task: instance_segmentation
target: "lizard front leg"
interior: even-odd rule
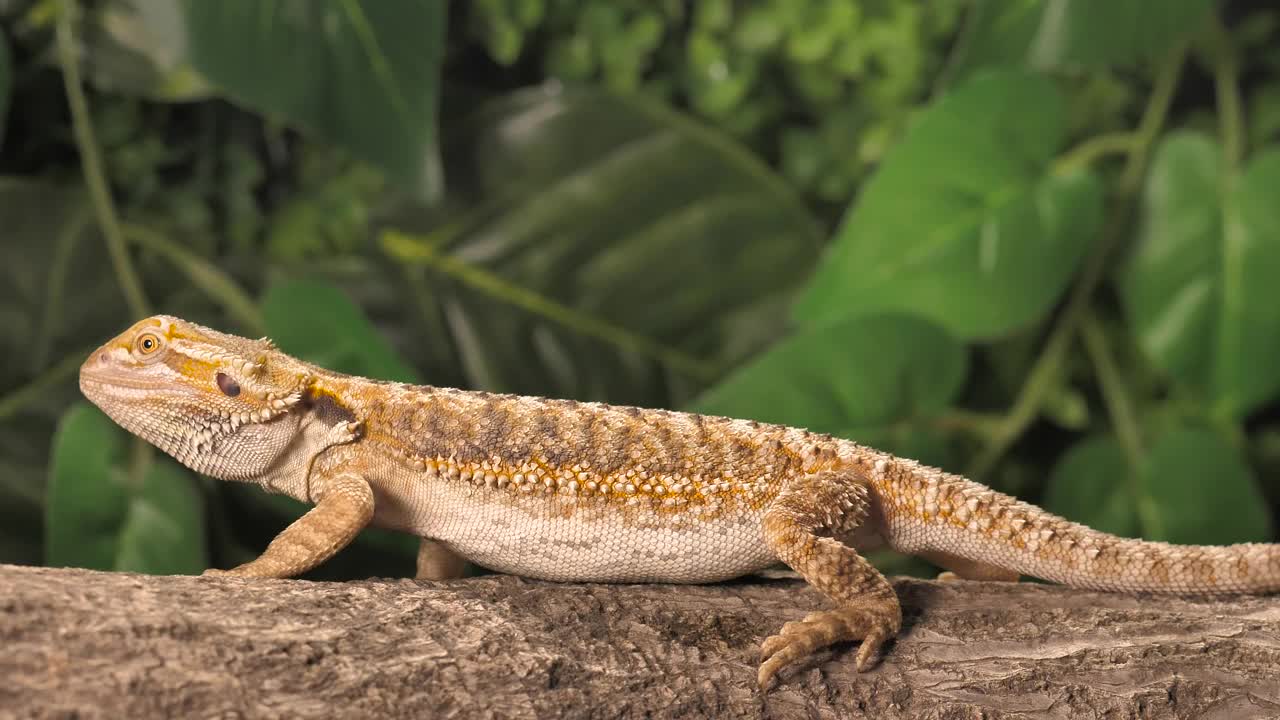
[[[816,650],[841,641],[862,640],[854,665],[860,672],[868,667],[881,646],[900,630],[902,618],[898,597],[883,575],[853,549],[833,538],[817,534],[824,529],[831,535],[845,536],[864,522],[868,514],[867,486],[864,479],[843,472],[825,471],[787,482],[762,518],[764,538],[776,555],[837,604],[836,609],[812,612],[801,621],[786,623],[778,633],[762,643],[758,683],[766,689],[779,669],[804,658]]]
[[[341,470],[312,478],[312,490],[317,499],[315,506],[280,533],[269,545],[260,557],[230,570],[207,569],[204,575],[227,575],[280,578],[296,576],[322,563],[351,542],[362,529],[369,525],[374,513],[374,498],[369,483],[358,473],[348,470]]]

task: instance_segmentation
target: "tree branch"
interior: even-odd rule
[[[973,717],[1131,717],[1280,717],[1280,688],[1273,672],[1280,663],[1280,597],[1197,600],[1089,592],[1031,583],[936,583],[898,579],[906,617],[903,634],[873,671],[857,674],[848,645],[820,655],[817,663],[792,671],[765,697],[754,688],[758,643],[785,623],[826,604],[819,594],[796,580],[759,580],[705,586],[556,584],[495,575],[442,583],[384,580],[334,583],[147,576],[77,570],[0,566],[0,706],[21,716],[150,717],[272,716],[529,717]]]

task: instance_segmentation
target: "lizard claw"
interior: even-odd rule
[[[760,661],[764,662],[783,648],[787,646],[791,641],[789,636],[799,631],[803,625],[803,621],[792,621],[786,623],[778,633],[766,639],[761,645]]]
[[[781,669],[807,657],[817,650],[842,641],[862,640],[855,658],[855,669],[860,672],[869,669],[883,644],[896,632],[896,625],[891,614],[874,612],[863,608],[842,608],[838,610],[813,612],[803,620],[786,623],[777,635],[768,638],[761,644],[761,662],[757,679],[761,690],[767,690]]]

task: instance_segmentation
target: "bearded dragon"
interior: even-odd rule
[[[729,579],[785,562],[834,604],[786,625],[762,643],[757,681],[766,689],[780,670],[835,642],[860,641],[855,668],[866,670],[902,625],[902,611],[892,586],[860,553],[881,544],[923,557],[966,579],[1015,580],[1024,574],[1081,588],[1194,594],[1263,593],[1280,591],[1280,545],[1180,546],[1122,538],[1076,524],[967,479],[846,440],[791,427],[679,412],[411,385],[343,375],[288,356],[267,340],[244,339],[166,315],[144,319],[91,354],[80,370],[80,390],[116,422],[198,472],[223,480],[247,482],[315,505],[278,535],[256,560],[216,574],[280,578],[295,576],[331,558],[369,524],[420,535],[419,579],[459,577],[465,560],[496,571],[558,581],[701,583]]]

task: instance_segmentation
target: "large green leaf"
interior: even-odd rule
[[[1241,453],[1207,430],[1182,428],[1163,433],[1146,453],[1135,459],[1137,467],[1131,467],[1114,438],[1093,438],[1076,445],[1063,457],[1049,479],[1044,507],[1067,518],[1116,535],[1187,544],[1220,544],[1267,540],[1270,530],[1266,501]]]
[[[103,247],[93,230],[91,212],[83,192],[46,183],[0,176],[0,467],[0,561],[39,562],[42,552],[44,501],[48,475],[49,447],[56,423],[68,402],[79,397],[73,378],[75,369],[104,330],[124,322],[123,302],[110,272],[102,272],[106,259]]]
[[[1140,537],[1157,541],[1200,544],[1266,541],[1270,528],[1265,499],[1242,456],[1235,449],[1207,430],[1183,428],[1162,434],[1132,469],[1115,438],[1095,438],[1079,443],[1067,453],[1053,470],[1044,500],[1045,509],[1120,537]]]
[[[1108,532],[1124,537],[1135,537],[1140,533],[1137,516],[1137,501],[1132,473],[1121,448],[1113,437],[1087,439],[1074,446],[1061,458],[1049,477],[1044,500],[1044,508],[1073,521],[1082,523],[1101,531]]]
[[[850,428],[870,428],[938,413],[952,401],[966,375],[965,349],[936,325],[912,316],[858,316],[825,326],[808,328],[781,342],[724,380],[695,402],[691,409],[700,413],[753,419],[802,427],[821,432],[839,433]]]
[[[1280,385],[1280,307],[1275,295],[1276,281],[1280,276],[1280,202],[1276,193],[1280,185],[1280,146],[1273,146],[1256,153],[1235,184],[1227,202],[1224,241],[1222,246],[1224,293],[1221,300],[1221,323],[1217,340],[1218,361],[1213,378],[1215,395],[1222,409],[1253,409],[1274,398]]]
[[[1126,308],[1144,351],[1168,374],[1204,395],[1220,415],[1238,416],[1268,401],[1280,388],[1280,305],[1274,302],[1275,277],[1280,276],[1280,209],[1275,201],[1275,188],[1280,186],[1280,148],[1260,152],[1240,175],[1230,180],[1231,191],[1224,204],[1220,150],[1212,139],[1197,133],[1183,132],[1170,135],[1157,149],[1144,192],[1141,234],[1121,281]]]
[[[809,324],[849,315],[901,309],[927,316],[961,338],[999,337],[1040,318],[1059,297],[1094,238],[1102,213],[1100,185],[1091,174],[1054,175],[1049,165],[1061,140],[1064,107],[1050,80],[1022,72],[996,71],[977,75],[925,111],[871,179],[846,218],[828,254],[796,308],[796,317]]]
[[[1158,440],[1138,477],[1140,517],[1144,538],[1178,543],[1217,544],[1267,540],[1271,535],[1266,501],[1241,453],[1211,432],[1189,429],[1168,433]]]
[[[1039,69],[1088,68],[1127,64],[1158,57],[1201,27],[1213,5],[1213,0],[1113,0],[1103,3],[1096,0],[979,0],[973,8],[958,53],[956,71],[963,73],[969,69],[998,64],[1025,64]]]
[[[417,374],[371,324],[358,306],[334,286],[317,281],[297,280],[271,285],[262,301],[262,308],[268,334],[284,352],[333,370],[377,379],[417,382]]]
[[[21,564],[39,564],[43,561],[44,505],[47,479],[48,449],[52,432],[47,422],[36,422],[29,417],[16,421],[0,422],[0,563]]]
[[[905,458],[909,458],[927,466],[946,469],[955,469],[959,467],[960,458],[953,434],[924,422],[904,422],[885,425],[848,427],[834,432],[841,437],[851,439],[861,444]]]
[[[393,3],[369,0],[317,3],[306,0],[277,0],[266,5],[258,0],[185,0],[186,26],[193,65],[232,98],[322,134],[351,148],[356,153],[423,189],[424,197],[431,198],[441,189],[436,142],[436,117],[445,32],[445,3],[434,0],[404,0]]]
[[[952,54],[947,72],[948,77],[953,80],[961,79],[973,72],[985,67],[1007,65],[1018,66],[1025,62],[1038,32],[1044,9],[1044,0],[974,0],[967,15],[961,35]]]
[[[98,12],[97,23],[102,27],[101,40],[90,46],[89,72],[97,84],[137,90],[159,99],[183,99],[212,92],[343,145],[359,157],[383,167],[415,189],[420,197],[434,201],[442,187],[436,133],[440,70],[444,55],[446,3],[435,0],[342,0],[338,2],[234,0],[163,2],[159,0],[113,0]]]
[[[458,275],[419,269],[412,253],[391,253],[410,268],[412,302],[425,326],[432,356],[420,359],[434,381],[498,390],[652,405],[679,404],[724,368],[733,366],[781,335],[786,298],[811,269],[823,237],[820,228],[787,186],[764,165],[725,136],[642,98],[624,98],[583,88],[551,86],[520,91],[490,102],[457,122],[445,145],[452,197],[460,212],[444,220],[401,211],[389,222],[417,232],[439,252],[487,274],[498,286],[482,292]],[[512,299],[525,293],[556,304],[573,317],[518,310]],[[706,367],[692,375],[663,361],[675,352]],[[601,340],[600,324],[621,332]]]
[[[46,564],[161,574],[196,574],[206,567],[203,502],[193,476],[167,457],[155,456],[141,469],[128,451],[129,435],[94,407],[82,402],[69,409],[60,423],[53,445],[46,515]]]

